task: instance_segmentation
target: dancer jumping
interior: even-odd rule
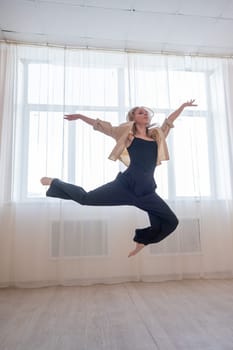
[[[155,126],[150,126],[150,122],[153,115],[153,111],[145,107],[135,107],[130,110],[127,115],[127,122],[123,123],[118,126],[113,126],[108,122],[88,117],[81,114],[75,114],[65,115],[65,119],[69,121],[76,120],[81,120],[90,125],[96,130],[114,138],[116,140],[116,144],[109,156],[111,160],[121,160],[128,168],[124,171],[119,173],[113,181],[88,192],[79,186],[64,182],[56,178],[45,177],[41,178],[42,185],[49,186],[46,195],[50,197],[55,197],[78,202],[79,204],[93,206],[105,206],[132,205],[147,212],[150,220],[150,226],[142,229],[136,229],[134,239],[136,243],[136,247],[129,253],[128,257],[135,255],[146,245],[154,243],[158,243],[174,231],[178,224],[178,220],[176,216],[163,199],[159,197],[155,191],[157,187],[154,178],[155,167],[165,160],[170,159],[166,142],[166,138],[176,118],[181,114],[185,107],[190,107],[197,106],[194,99],[184,103],[176,110],[165,119],[161,127]]]

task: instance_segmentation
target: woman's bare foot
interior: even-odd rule
[[[136,255],[137,253],[143,249],[145,245],[141,243],[136,243],[136,245],[135,249],[130,252],[128,256],[129,257]]]
[[[53,178],[47,177],[42,177],[40,180],[41,184],[45,186],[50,186],[52,182]]]

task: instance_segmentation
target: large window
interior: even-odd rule
[[[91,127],[81,122],[68,122],[63,119],[64,113],[82,113],[92,117],[104,119],[116,125],[124,121],[126,112],[130,107],[131,86],[128,82],[127,68],[123,66],[93,67],[66,66],[39,62],[33,62],[23,61],[23,105],[24,109],[21,121],[23,125],[19,132],[21,165],[23,165],[20,178],[22,182],[21,191],[18,195],[21,199],[44,197],[44,190],[39,182],[40,177],[46,174],[53,177],[60,177],[68,181],[82,185],[87,189],[91,189],[113,179],[119,171],[125,168],[118,162],[113,162],[107,159],[115,140],[93,131]],[[176,70],[166,71],[158,68],[152,69],[135,70],[134,83],[138,86],[136,94],[137,105],[146,105],[155,110],[155,122],[162,123],[163,119],[179,106],[179,103],[191,98],[197,98],[198,106],[198,111],[194,109],[186,109],[176,122],[176,126],[169,135],[168,142],[171,160],[156,169],[155,175],[159,193],[166,199],[201,196],[212,196],[212,185],[210,179],[210,172],[209,147],[211,147],[211,137],[208,118],[208,97],[207,93],[208,75],[204,72],[195,72]]]

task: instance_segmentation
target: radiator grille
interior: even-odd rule
[[[103,256],[107,255],[108,251],[107,229],[107,225],[105,221],[94,220],[92,221],[62,221],[64,222],[56,221],[52,222],[50,240],[50,255],[52,258],[63,257],[67,257],[98,256]]]

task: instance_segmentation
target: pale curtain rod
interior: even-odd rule
[[[6,40],[7,39],[3,40],[0,40],[0,43],[29,46],[46,47],[65,49],[76,50],[91,50],[95,51],[116,52],[146,54],[162,55],[181,56],[199,57],[208,58],[217,58],[221,59],[228,58],[232,59],[233,58],[233,54],[229,55],[206,54],[198,53],[199,52],[193,53],[189,53],[174,51],[155,51],[145,50],[131,49],[117,48],[119,49],[110,48],[94,47],[86,45],[87,46],[80,46],[62,45],[47,43],[24,42],[20,41]]]

